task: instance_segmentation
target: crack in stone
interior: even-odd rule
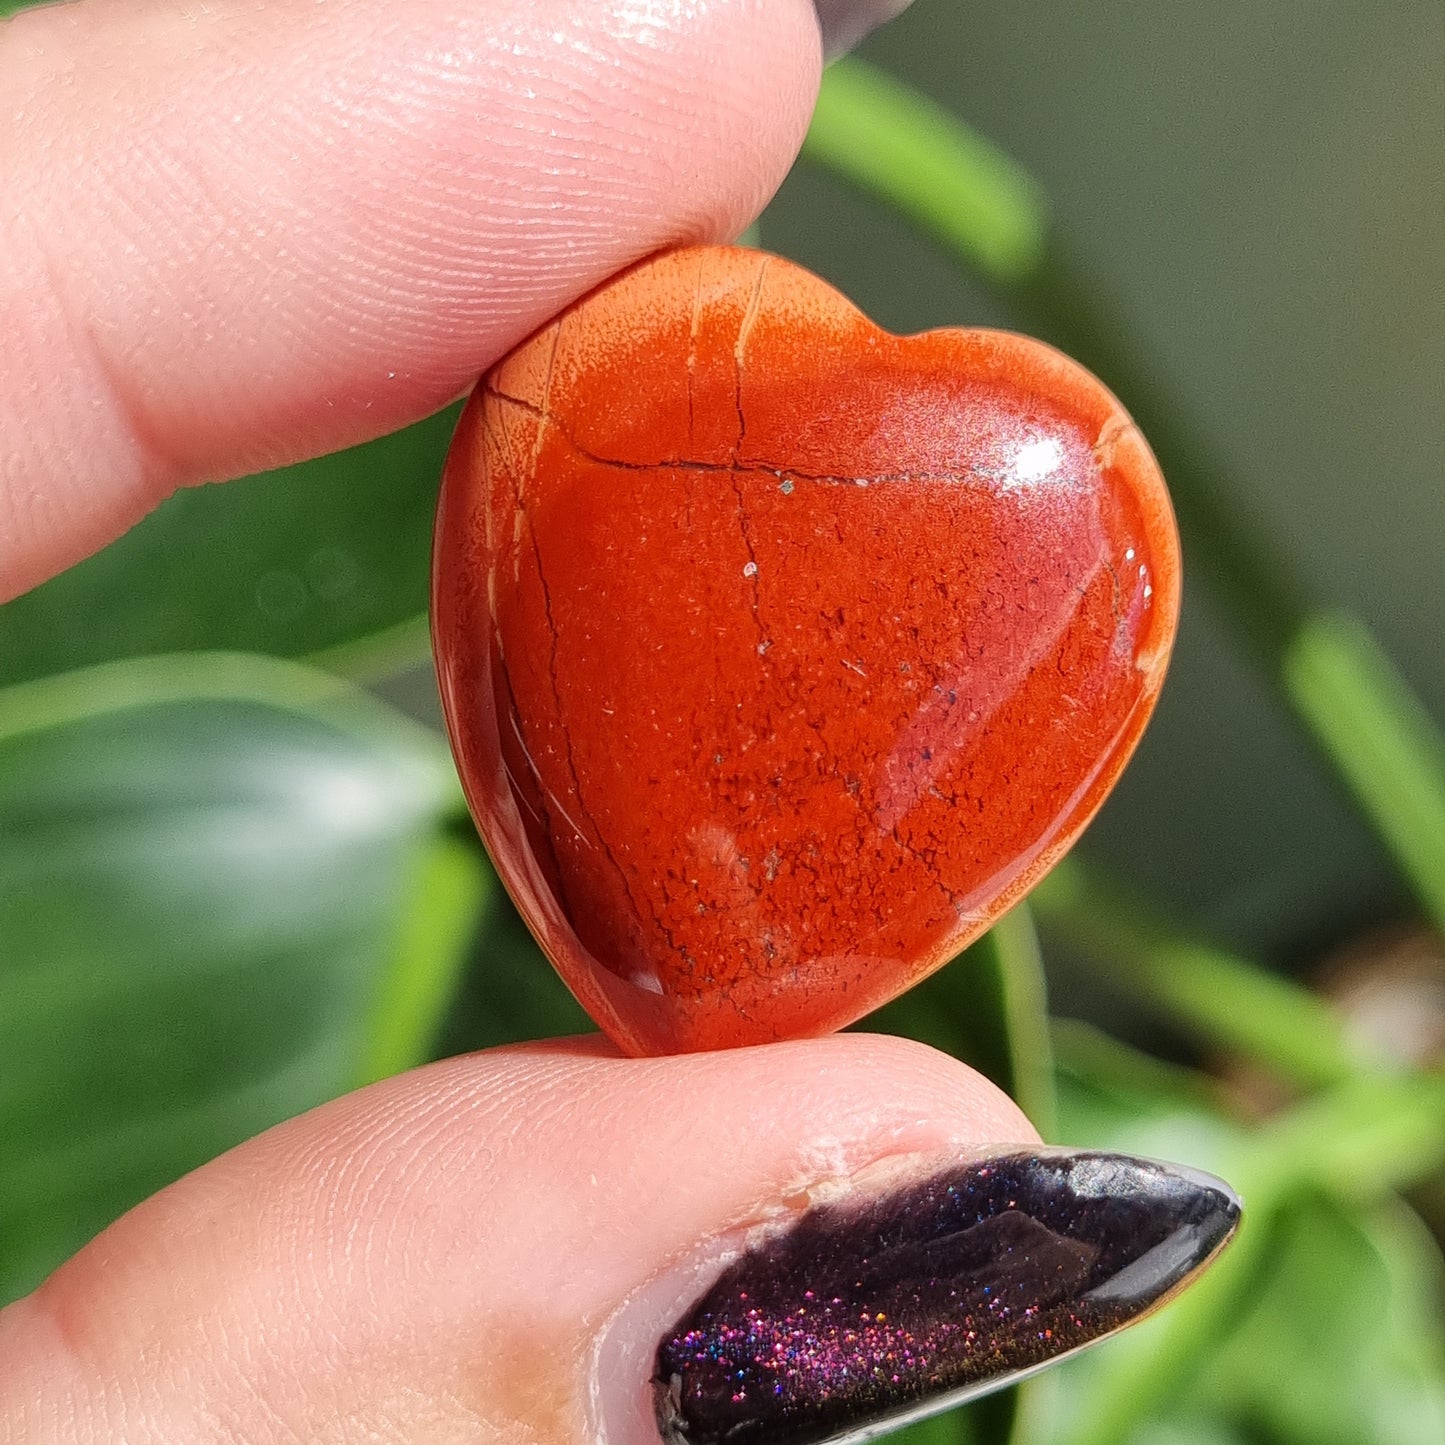
[[[1121,600],[1122,594],[1122,589],[1117,567],[1109,556],[1106,549],[1101,548],[1100,555],[1100,561],[1110,575],[1112,584],[1111,607],[1113,618],[1117,625],[1125,619]]]
[[[734,348],[734,400],[738,426],[732,453],[731,483],[737,504],[740,531],[748,559],[743,572],[750,582],[751,609],[758,640],[757,650],[760,657],[766,653],[769,643],[760,615],[760,587],[757,555],[740,475],[742,448],[746,433],[746,418],[742,401],[742,386],[747,342],[760,309],[763,284],[771,257],[764,256],[758,268],[750,300],[742,318]]]
[[[751,610],[758,638],[758,653],[761,657],[767,652],[770,642],[761,619],[760,609],[761,605],[760,574],[741,478],[735,473],[732,477],[732,486],[737,502],[740,532],[748,558],[744,573],[751,585]]]
[[[742,448],[746,433],[746,419],[742,402],[742,382],[745,366],[745,355],[747,343],[760,311],[764,280],[771,260],[770,256],[764,255],[761,259],[748,305],[742,318],[734,348],[735,378],[735,406],[738,424],[737,436],[733,449],[732,459],[735,466],[740,463]]]
[[[551,592],[542,562],[536,526],[528,525],[532,552],[552,645],[549,651],[548,672],[550,688],[564,745],[563,755],[569,779],[582,817],[596,839],[595,844],[585,835],[538,776],[538,782],[544,797],[550,798],[583,842],[600,851],[615,871],[635,914],[640,918],[644,916],[627,873],[597,823],[584,797],[576,764],[570,729],[565,720],[558,676],[557,656],[559,639]],[[488,394],[523,405],[539,419],[538,438],[533,451],[533,471],[540,458],[547,428],[555,428],[570,445],[571,438],[551,414],[550,403],[562,324],[559,320],[554,330],[541,407],[530,405],[488,386]],[[520,474],[517,478],[518,505],[524,513],[527,509]],[[667,936],[667,931],[654,909],[649,908],[659,929]],[[532,754],[523,740],[524,750],[530,759]]]
[[[695,445],[694,389],[697,358],[697,343],[701,318],[705,253],[699,253],[689,338],[687,365],[688,440],[690,446]]]
[[[564,743],[564,757],[574,790],[581,799],[570,734],[564,720],[557,666],[558,637],[551,592],[542,562],[536,527],[529,517],[528,533],[535,568],[542,596],[551,645],[548,658],[548,674],[551,693]],[[533,450],[532,466],[534,473],[545,441],[545,434],[550,422],[550,399],[561,329],[560,320],[553,331],[553,339],[544,386],[542,406],[536,410],[539,422],[537,440]],[[518,505],[525,515],[528,510],[521,474],[517,478]],[[596,847],[570,818],[566,819],[585,844]],[[532,755],[518,727],[518,735],[530,760]],[[538,773],[538,782],[544,794],[550,794]]]
[[[757,557],[741,478],[746,475],[764,475],[834,486],[865,487],[874,483],[961,483],[967,480],[989,481],[976,474],[973,479],[955,472],[899,472],[850,477],[776,465],[764,459],[743,462],[742,449],[746,434],[746,418],[742,402],[742,385],[747,341],[760,310],[763,284],[770,258],[762,258],[734,348],[737,433],[729,463],[718,463],[683,457],[640,462],[602,456],[581,444],[566,425],[549,413],[552,373],[556,355],[555,337],[544,403],[540,408],[487,382],[486,390],[500,402],[512,404],[538,416],[543,427],[552,427],[571,450],[594,465],[628,471],[676,470],[729,475],[737,504],[740,531],[749,560],[745,572],[752,584],[752,612],[762,653],[768,641],[760,616],[760,587]],[[568,732],[564,724],[569,774],[582,814],[595,833],[605,857],[615,869],[638,918],[644,916],[627,875],[600,832],[582,796]],[[899,851],[923,867],[960,918],[964,917],[961,898],[940,876],[935,861],[903,837],[897,824],[888,831]],[[688,440],[695,443],[694,387],[702,292],[702,272],[700,264],[695,292],[687,362]],[[561,705],[556,676],[556,631],[549,592],[542,570],[534,532],[533,545],[553,643],[551,680],[560,722]],[[650,904],[647,911],[672,952],[695,971],[697,961],[679,944],[659,909]],[[806,718],[805,722],[823,744],[822,726]],[[1115,574],[1116,616],[1118,580]]]
[[[558,628],[552,606],[552,589],[548,584],[535,525],[527,528],[532,544],[532,558],[542,596],[542,605],[552,643],[548,658],[548,682],[562,735],[566,772],[583,821],[592,832],[592,838],[588,838],[552,791],[542,780],[520,727],[520,720],[515,720],[517,739],[538,783],[544,807],[551,803],[585,845],[600,852],[616,873],[635,915],[640,919],[648,915],[673,952],[695,968],[694,960],[679,944],[657,908],[650,903],[644,910],[633,888],[629,875],[600,828],[582,792],[582,781],[577,769],[577,758],[572,747],[572,732],[565,720],[561,684],[558,680]],[[510,395],[488,382],[485,393],[498,400],[522,407],[538,419],[538,441],[532,453],[532,469],[535,474],[548,428],[553,429],[570,448],[579,449],[565,427],[551,412],[552,384],[562,332],[562,322],[558,322],[552,336],[552,351],[542,395],[542,407]],[[527,509],[523,488],[522,471],[514,466],[516,477],[517,504],[524,513]],[[565,873],[559,865],[558,876],[565,890]],[[608,959],[599,959],[610,972],[619,972],[608,966]],[[552,820],[547,818],[548,836],[552,837]],[[510,440],[506,446],[510,456]],[[626,979],[626,973],[617,975]]]
[[[958,472],[905,472],[879,473],[864,477],[818,472],[790,466],[781,466],[769,460],[714,462],[684,457],[669,457],[643,462],[605,456],[592,450],[578,441],[558,418],[551,416],[547,420],[567,445],[583,459],[598,466],[636,472],[674,470],[716,474],[765,475],[781,480],[793,479],[820,484],[863,489],[872,484],[903,483],[964,483],[970,480],[988,481],[976,472],[972,478]],[[542,411],[535,404],[505,392],[488,383],[485,390],[488,395],[539,417]]]

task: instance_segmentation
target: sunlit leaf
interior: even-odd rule
[[[378,1067],[400,1067],[424,1053],[481,903],[483,874],[473,854],[461,859],[441,831],[458,807],[456,779],[440,740],[322,675],[291,665],[233,656],[198,656],[112,666],[0,692],[0,1299],[21,1291],[132,1202],[248,1135],[338,1093]]]

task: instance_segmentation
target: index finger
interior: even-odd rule
[[[177,487],[280,465],[380,435],[443,406],[505,350],[606,276],[660,246],[736,235],[776,188],[802,141],[821,65],[818,23],[808,0],[652,0],[417,0],[402,8],[377,0],[213,0],[205,5],[84,0],[22,14],[0,28],[0,88],[20,121],[0,151],[0,193],[10,199],[0,237],[0,600],[17,594],[112,539]]]

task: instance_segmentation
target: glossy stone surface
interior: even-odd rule
[[[1180,562],[1167,494],[1147,445],[1103,385],[1049,347],[1011,334],[950,329],[902,339],[882,332],[821,280],[783,260],[745,249],[697,248],[666,254],[618,276],[505,359],[472,395],[448,459],[437,525],[433,626],[446,717],[470,804],[507,887],[574,994],[622,1049],[645,1053],[732,1046],[821,1033],[851,1022],[948,960],[1021,895],[1063,853],[1100,804],[1137,740],[1161,685],[1177,614]]]

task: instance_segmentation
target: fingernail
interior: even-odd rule
[[[911,0],[815,0],[826,58],[831,60],[851,50],[872,31],[898,15],[911,4]]]
[[[807,1445],[899,1426],[999,1388],[1143,1317],[1197,1274],[1236,1231],[1241,1203],[1224,1182],[1194,1171],[1115,1154],[1034,1149],[1006,1156],[953,1163],[878,1192],[854,1193],[807,1210],[792,1225],[742,1252],[662,1336],[651,1384],[657,1427],[667,1445]]]

